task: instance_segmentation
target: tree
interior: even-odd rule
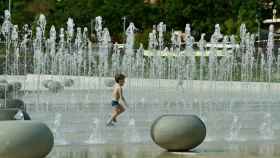
[[[47,18],[47,29],[52,25],[56,25],[56,28],[62,27],[66,27],[66,22],[69,16],[74,19],[75,26],[86,27],[90,28],[92,19],[93,21],[96,16],[103,16],[103,27],[108,27],[114,41],[121,42],[123,37],[123,24],[122,17],[126,16],[127,18],[126,28],[129,22],[134,22],[138,29],[137,36],[142,40],[136,40],[148,43],[142,39],[149,40],[147,36],[153,25],[157,24],[161,21],[167,24],[167,31],[176,30],[184,30],[185,24],[187,23],[191,24],[192,32],[196,39],[199,39],[201,33],[206,33],[206,39],[209,40],[214,30],[214,25],[219,22],[222,32],[228,34],[234,34],[239,32],[239,27],[241,23],[245,22],[250,33],[257,30],[256,17],[261,21],[265,18],[271,16],[271,11],[265,10],[260,1],[254,0],[202,0],[198,1],[190,0],[162,0],[158,3],[153,5],[144,3],[144,0],[99,0],[12,0],[12,17],[13,23],[21,25],[21,26],[26,23],[35,25],[36,16],[37,16],[41,13],[45,14]],[[6,5],[8,7],[7,0],[0,0],[0,12],[3,14]],[[278,8],[280,4],[280,0],[274,0],[274,7]]]

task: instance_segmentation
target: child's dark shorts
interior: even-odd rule
[[[117,107],[119,106],[119,102],[114,100],[112,100],[112,107],[116,108]]]

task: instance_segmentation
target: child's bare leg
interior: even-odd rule
[[[114,108],[112,112],[112,120],[115,121],[117,116],[118,116],[118,109],[116,108]]]
[[[119,104],[118,109],[119,114],[123,113],[125,110],[125,109],[121,104],[120,106]]]
[[[116,121],[117,116],[124,112],[125,110],[122,105],[120,105],[114,110],[116,110],[116,114],[112,117],[112,119],[115,123],[117,120]]]
[[[114,108],[112,111],[112,113],[111,118],[107,121],[106,125],[107,123],[107,126],[112,125],[112,121],[116,122],[114,121],[118,114],[118,112],[117,108]]]

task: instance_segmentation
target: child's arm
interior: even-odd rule
[[[128,105],[125,98],[124,97],[122,92],[122,88],[120,88],[120,96],[122,101],[123,101],[125,105],[124,106],[128,107]]]
[[[122,97],[122,99],[124,103],[124,105],[128,108],[129,107],[124,97]]]

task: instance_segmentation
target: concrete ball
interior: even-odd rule
[[[7,85],[8,81],[4,79],[0,79],[0,83],[6,83]]]
[[[0,99],[4,99],[7,98],[11,99],[13,90],[13,85],[12,84],[4,83],[0,83]]]
[[[18,113],[19,109],[11,108],[2,108],[4,109],[0,109],[0,121],[12,120],[16,120],[15,115]],[[29,114],[24,111],[22,111],[23,115],[23,119],[26,120],[31,120],[30,116],[29,115]]]
[[[162,115],[153,122],[151,129],[151,136],[154,142],[161,147],[169,151],[186,151],[194,148],[200,144],[202,143],[206,136],[206,128],[204,122],[195,115]]]
[[[66,87],[70,87],[74,85],[74,80],[72,79],[66,79],[63,81],[63,85]]]
[[[12,86],[12,90],[15,91],[19,91],[22,87],[22,83],[20,82],[10,82],[12,83],[8,83]]]
[[[0,157],[3,158],[42,158],[46,157],[52,148],[54,143],[54,139],[53,135],[48,127],[44,124],[39,122],[31,121],[2,121],[0,124],[1,131],[0,132],[1,135],[0,140],[1,145],[0,148]]]
[[[104,82],[105,86],[108,87],[113,87],[115,83],[115,80],[113,79],[105,79]]]
[[[6,102],[6,108],[16,108],[24,110],[24,102],[22,100],[18,99],[7,99]],[[5,100],[2,101],[1,99],[1,105],[4,101]]]
[[[49,88],[49,85],[53,82],[55,81],[51,80],[47,79],[49,80],[44,80],[43,79],[42,84],[45,88]]]
[[[50,82],[48,86],[50,92],[56,93],[64,89],[64,88],[61,83],[57,81],[52,81],[54,82]]]

